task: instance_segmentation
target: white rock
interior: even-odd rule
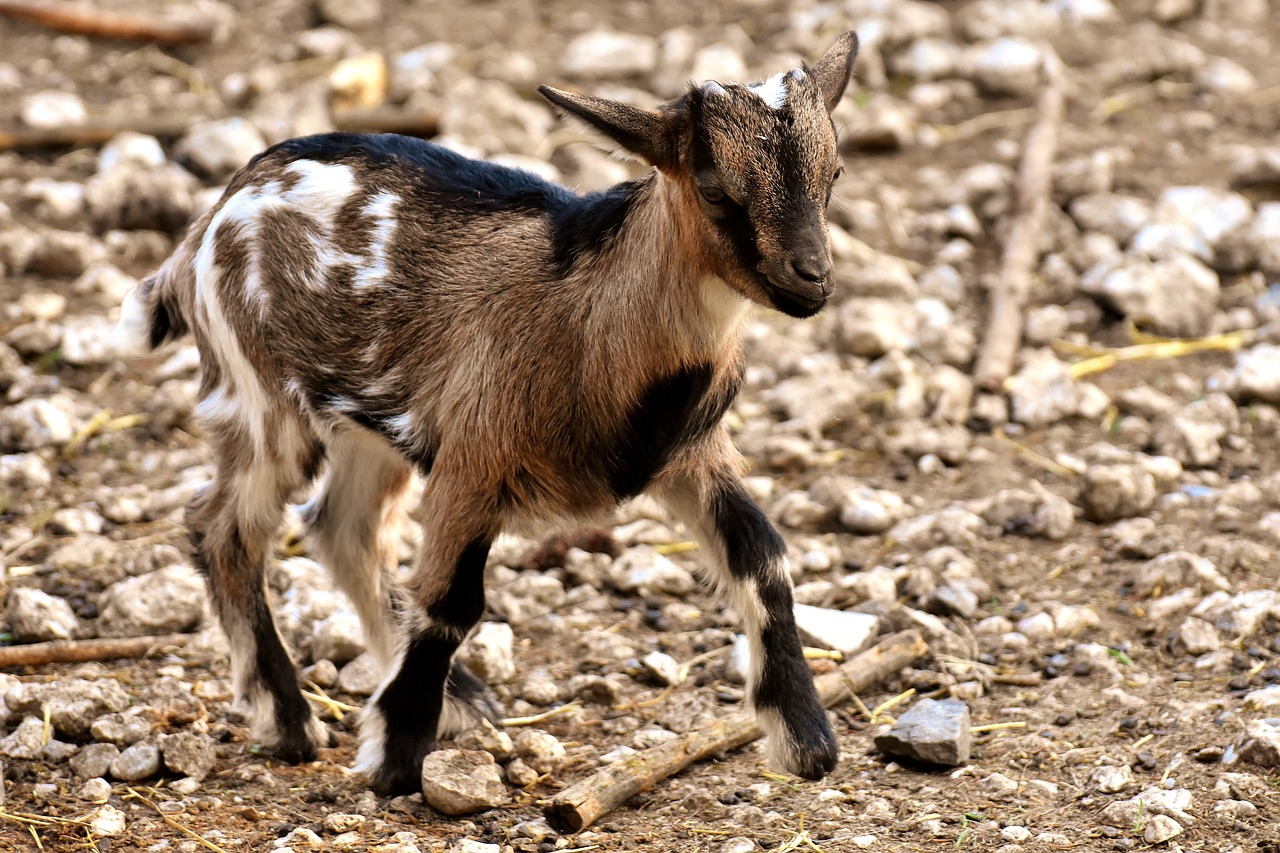
[[[802,638],[808,644],[821,648],[837,650],[847,655],[853,655],[870,646],[874,641],[879,629],[879,618],[871,614],[827,609],[797,603],[794,608],[796,624]]]
[[[1131,261],[1105,274],[1096,286],[1091,286],[1086,277],[1086,289],[1104,297],[1119,311],[1128,317],[1146,322],[1156,333],[1174,336],[1199,336],[1208,331],[1219,302],[1220,286],[1217,274],[1203,263],[1189,256],[1178,255],[1170,259],[1156,262]]]
[[[1280,202],[1268,202],[1260,205],[1247,233],[1247,238],[1262,269],[1273,274],[1280,273]]]
[[[1249,94],[1257,88],[1257,80],[1251,72],[1240,64],[1226,57],[1214,57],[1205,64],[1196,69],[1194,80],[1206,89],[1226,95],[1236,96]]]
[[[1280,405],[1280,347],[1272,344],[1259,344],[1247,350],[1236,352],[1235,365],[1223,383],[1223,389],[1239,402],[1260,401]]]
[[[750,670],[750,660],[751,656],[749,639],[745,635],[737,634],[724,665],[724,677],[729,681],[740,684],[746,684]]]
[[[205,175],[216,180],[223,180],[242,167],[253,157],[266,147],[266,140],[256,127],[243,118],[233,117],[225,119],[205,121],[193,124],[175,146],[175,154],[193,164]]]
[[[83,124],[87,118],[87,110],[81,98],[73,93],[58,91],[42,91],[26,95],[21,102],[20,115],[23,122],[30,127],[38,129],[52,129]]]
[[[662,683],[669,686],[673,686],[681,683],[680,665],[674,658],[667,654],[659,651],[655,651],[646,655],[641,661],[647,670]]]
[[[1222,642],[1217,630],[1212,624],[1198,618],[1190,617],[1185,620],[1178,629],[1175,637],[1177,645],[1189,655],[1201,655],[1221,648]]]
[[[6,617],[15,639],[21,642],[35,642],[72,639],[80,634],[81,628],[79,620],[65,599],[49,595],[41,590],[33,588],[15,587],[10,590],[6,599]]]
[[[653,71],[657,65],[658,47],[656,39],[649,36],[600,30],[595,30],[578,36],[565,49],[561,67],[566,75],[581,78],[608,78],[644,75]]]
[[[508,623],[484,622],[459,650],[459,657],[475,674],[488,684],[493,685],[505,683],[514,676],[516,669],[514,654],[514,631]]]
[[[535,729],[524,729],[514,737],[514,753],[540,775],[553,772],[565,762],[567,755],[565,748],[554,735]]]
[[[100,315],[90,315],[69,318],[63,323],[62,356],[67,363],[79,366],[104,364],[112,360],[118,355],[116,329],[115,324]]]
[[[1078,197],[1069,204],[1069,211],[1078,226],[1084,230],[1101,232],[1111,237],[1119,244],[1126,244],[1138,230],[1152,220],[1152,207],[1149,202],[1136,197],[1109,193],[1096,193]]]
[[[1044,53],[1038,45],[1026,39],[1009,37],[999,39],[989,44],[975,46],[969,58],[973,78],[984,90],[997,95],[1016,95],[1035,91],[1040,85],[1041,78],[1039,72],[1044,60]]]
[[[907,49],[895,55],[890,64],[895,73],[903,74],[922,81],[942,79],[953,76],[961,62],[961,51],[953,41],[937,38],[926,38],[914,41]]]
[[[99,836],[116,836],[122,834],[126,828],[126,820],[123,812],[111,805],[104,805],[80,819],[86,823],[93,834]]]
[[[840,307],[840,336],[845,349],[852,354],[869,357],[877,357],[893,350],[908,350],[913,346],[920,319],[914,306],[901,302],[877,298],[853,298]]]
[[[1142,227],[1133,238],[1132,246],[1133,250],[1152,260],[1168,260],[1184,254],[1192,255],[1206,262],[1213,259],[1213,250],[1195,230],[1192,226],[1184,223],[1155,222]]]
[[[97,167],[99,172],[108,171],[118,166],[127,165],[154,168],[164,165],[167,161],[163,148],[156,137],[132,131],[125,131],[116,135],[104,145],[98,156]]]
[[[1080,390],[1071,374],[1071,366],[1060,360],[1048,348],[1032,352],[1018,372],[1011,378],[1008,391],[1011,405],[1010,417],[1014,420],[1032,427],[1044,426],[1076,415],[1080,408]]]
[[[100,596],[99,634],[105,637],[126,637],[173,633],[189,630],[201,622],[206,601],[205,582],[191,566],[177,564],[140,576],[123,580],[109,586]]]
[[[337,666],[341,666],[356,658],[366,650],[364,633],[358,616],[352,610],[341,608],[315,622],[312,632],[311,647],[312,661],[328,660]]]
[[[860,534],[873,534],[883,532],[903,518],[910,514],[910,509],[900,495],[895,492],[873,489],[863,485],[859,485],[844,494],[840,506],[839,518],[842,525],[850,531]]]
[[[49,398],[32,398],[0,409],[0,450],[26,451],[65,444],[73,437],[74,429],[72,417],[73,403],[69,397],[59,394]]]
[[[493,756],[486,752],[449,749],[429,753],[423,762],[422,775],[423,794],[428,804],[444,814],[452,816],[474,813],[506,804],[510,797]]]
[[[628,549],[614,561],[609,571],[609,580],[617,590],[624,593],[647,591],[661,592],[676,595],[686,595],[697,586],[692,575],[650,546],[640,545]]]
[[[729,82],[745,80],[748,76],[748,70],[741,52],[731,44],[719,43],[699,49],[694,56],[690,77],[694,82],[716,81]]]
[[[1210,247],[1214,247],[1228,233],[1249,223],[1253,214],[1252,204],[1241,194],[1205,186],[1177,186],[1167,188],[1161,193],[1153,211],[1156,221],[1189,224]]]
[[[547,615],[564,604],[566,595],[563,583],[553,576],[534,573],[524,573],[492,595],[490,603],[494,610],[512,624],[521,624]]]
[[[1146,843],[1151,845],[1160,844],[1177,836],[1184,832],[1182,825],[1169,816],[1161,814],[1151,815],[1147,821],[1143,833],[1143,838]]]

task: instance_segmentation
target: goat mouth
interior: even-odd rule
[[[825,306],[830,294],[830,290],[827,279],[802,288],[797,288],[766,277],[764,289],[770,301],[776,309],[792,317],[805,318],[813,316]]]

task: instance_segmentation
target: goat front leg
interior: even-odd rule
[[[388,674],[363,711],[361,722],[361,746],[356,767],[370,774],[373,789],[385,795],[420,791],[422,759],[435,748],[437,736],[451,734],[494,714],[483,683],[453,659],[454,653],[483,615],[485,604],[483,578],[490,543],[497,530],[494,517],[463,496],[467,494],[438,462],[427,484],[419,514],[424,534],[407,589],[413,601],[403,615],[404,646],[396,655]]]
[[[748,700],[769,739],[770,763],[800,777],[813,780],[823,778],[837,764],[838,750],[826,713],[819,703],[795,625],[791,582],[784,540],[746,492],[731,462],[737,455],[727,453],[717,464],[675,474],[659,487],[659,494],[673,513],[690,529],[714,563],[711,576],[716,586],[725,592],[741,619],[751,647]]]

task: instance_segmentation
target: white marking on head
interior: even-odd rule
[[[728,93],[717,81],[708,81],[703,85],[702,90],[704,95],[710,97],[727,97]]]
[[[760,83],[748,87],[748,89],[759,97],[769,106],[774,109],[780,109],[785,103],[787,93],[784,81],[786,74],[780,73],[772,76]]]

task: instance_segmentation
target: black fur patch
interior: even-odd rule
[[[409,639],[400,669],[379,697],[377,706],[382,715],[385,727],[383,762],[376,770],[372,782],[374,789],[384,794],[404,793],[420,790],[422,759],[435,745],[446,682],[451,678],[465,692],[474,693],[476,680],[464,671],[456,674],[450,660],[458,646],[457,640],[430,629]],[[489,548],[488,538],[469,543],[458,559],[449,589],[441,600],[427,609],[433,620],[466,630],[480,620],[484,608],[483,571]]]
[[[585,197],[523,170],[471,159],[420,139],[392,134],[331,133],[289,140],[268,151],[266,157],[277,151],[289,160],[306,158],[325,163],[356,163],[370,168],[369,187],[380,190],[379,171],[413,169],[414,203],[427,210],[446,209],[452,217],[506,212],[546,216],[552,242],[553,260],[562,278],[577,264],[601,251],[619,231],[627,215],[649,184],[646,180],[628,182]],[[388,188],[401,192],[404,181],[385,181]]]
[[[787,553],[784,541],[760,508],[737,482],[723,483],[712,499],[712,514],[715,525],[724,543],[730,574],[737,579],[758,578],[771,563],[780,559]]]
[[[252,623],[256,652],[254,676],[270,694],[274,705],[276,726],[279,737],[273,751],[278,758],[291,763],[314,761],[317,757],[317,745],[311,741],[307,727],[312,715],[310,707],[300,691],[296,668],[281,644],[266,599],[260,596],[253,604]]]
[[[606,455],[606,472],[611,491],[619,500],[638,495],[678,450],[704,435],[718,424],[732,400],[734,388],[723,394],[709,394],[714,375],[711,364],[698,363],[661,378],[649,386],[632,409]]]

